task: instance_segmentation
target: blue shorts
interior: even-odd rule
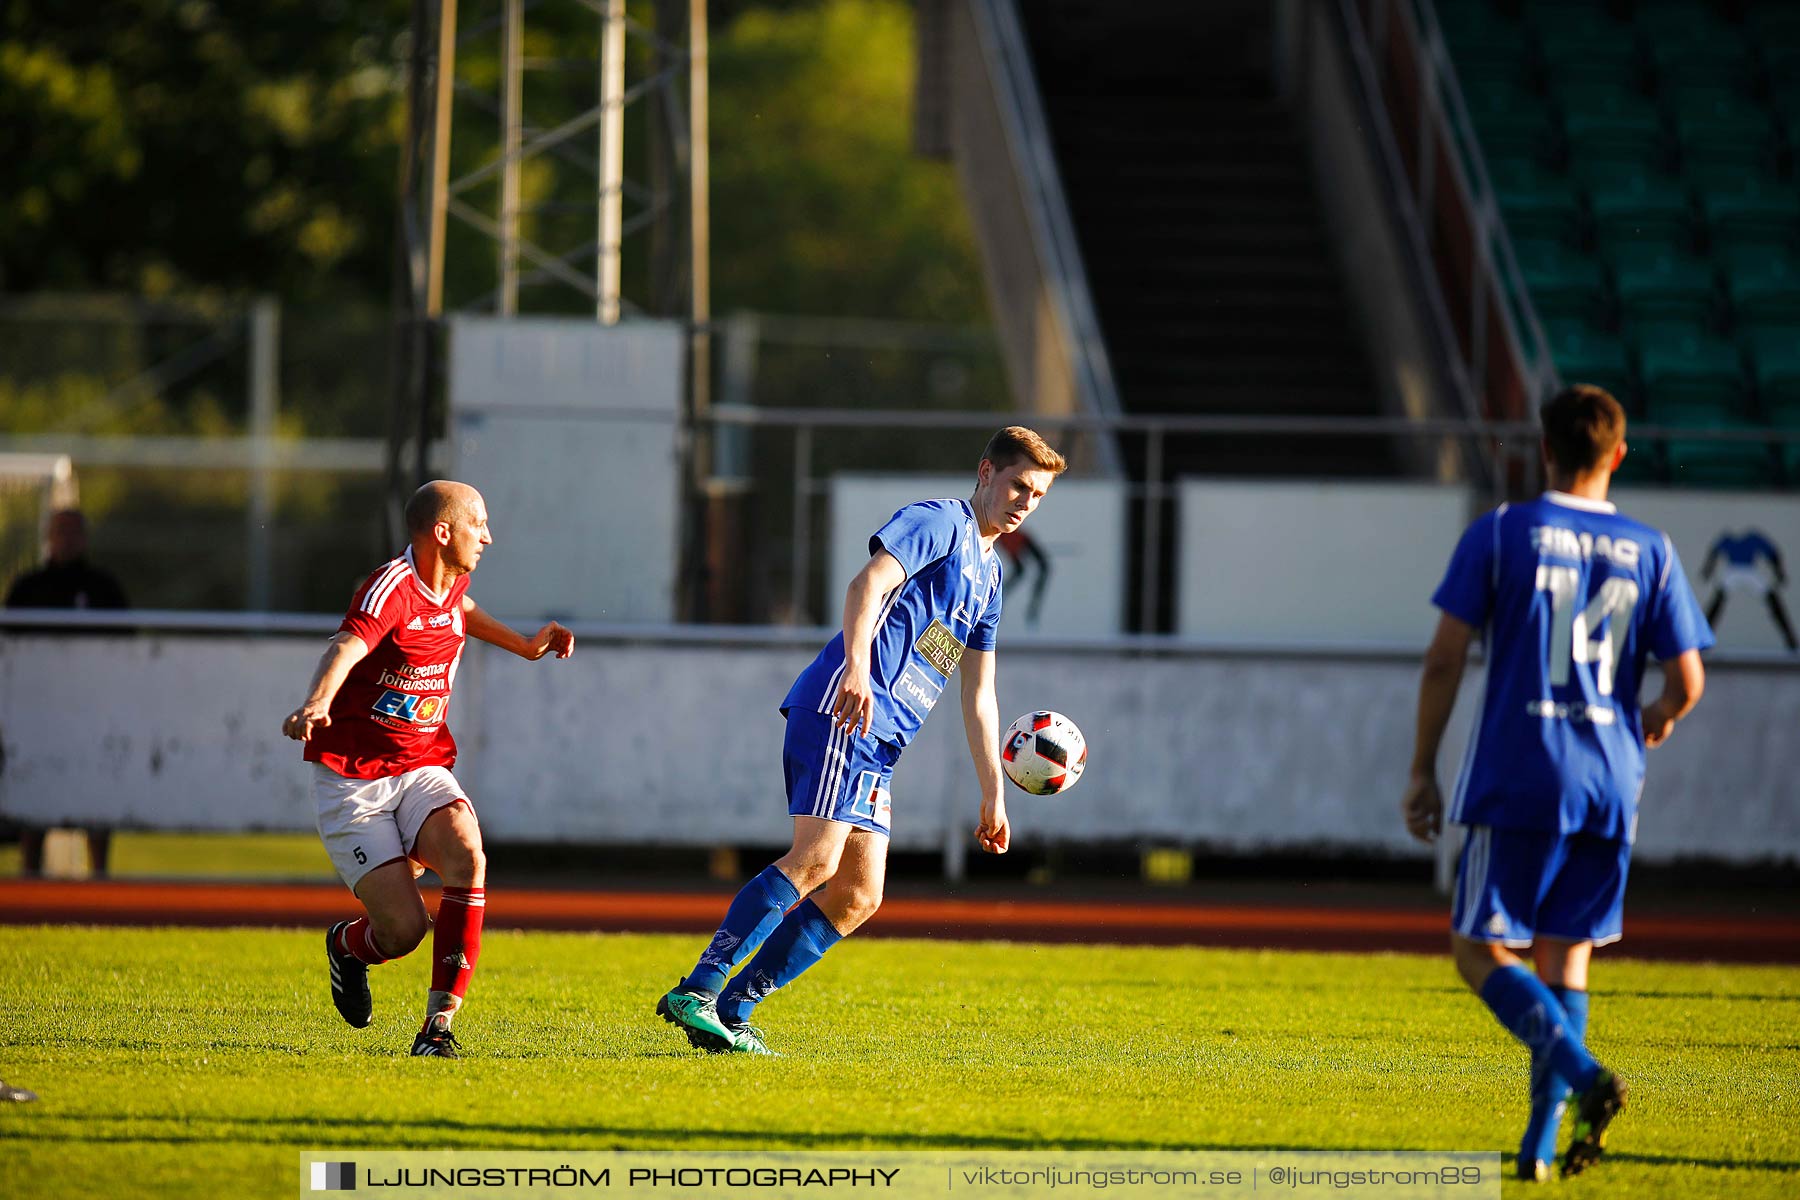
[[[1459,861],[1452,911],[1452,930],[1466,939],[1521,948],[1539,938],[1604,945],[1622,937],[1622,913],[1631,843],[1588,835],[1474,826],[1469,827]]]
[[[872,736],[855,734],[835,726],[830,716],[797,706],[787,710],[787,729],[782,752],[790,815],[808,815],[888,834],[891,816],[889,783],[901,749]]]

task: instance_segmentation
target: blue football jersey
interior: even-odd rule
[[[1633,839],[1638,798],[1644,775],[1644,750],[1638,697],[1648,655],[1666,661],[1714,641],[1667,535],[1617,513],[1614,505],[1550,491],[1534,501],[1498,508],[1475,521],[1463,535],[1432,601],[1438,608],[1483,632],[1487,650],[1485,694],[1449,813],[1455,823]]]
[[[1757,530],[1747,528],[1742,535],[1721,534],[1715,542],[1709,554],[1723,557],[1728,565],[1745,568],[1754,568],[1759,559],[1766,559],[1772,563],[1780,563],[1780,554],[1773,544]]]
[[[939,699],[966,648],[992,651],[1001,612],[1002,567],[994,549],[983,552],[973,511],[965,500],[941,499],[914,503],[901,509],[869,540],[870,554],[884,548],[906,571],[906,579],[883,599],[873,639],[870,669],[874,697],[871,735],[902,748],[912,739]],[[841,630],[796,680],[781,705],[783,712],[798,707],[830,713],[845,664],[844,639]]]

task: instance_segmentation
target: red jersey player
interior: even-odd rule
[[[485,613],[467,596],[468,578],[491,539],[483,498],[461,482],[435,481],[420,488],[405,507],[410,543],[406,551],[377,570],[357,589],[343,623],[317,667],[306,702],[283,721],[283,733],[305,743],[320,834],[338,872],[366,909],[366,916],[333,925],[326,938],[333,1004],[352,1027],[368,1027],[373,1017],[366,968],[411,952],[433,926],[415,883],[414,861],[436,870],[444,885],[433,938],[433,967],[424,1025],[411,1047],[413,1056],[459,1057],[450,1027],[477,961],[485,899],[485,859],[474,807],[451,773],[457,751],[446,721],[466,634],[535,661],[549,652],[566,659],[573,650],[573,634],[554,621],[527,639]]]

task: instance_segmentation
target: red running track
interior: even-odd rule
[[[891,896],[861,935],[1164,945],[1195,945],[1320,950],[1443,953],[1447,948],[1447,910],[1374,906],[1141,902],[1113,898],[1078,901],[1010,898],[981,899]],[[296,885],[225,883],[14,880],[0,880],[0,924],[68,923],[203,926],[319,926],[354,913],[355,902],[336,884]],[[485,920],[490,927],[618,932],[711,933],[730,899],[722,892],[504,890],[491,894]],[[1800,964],[1800,916],[1703,914],[1627,917],[1626,939],[1615,953],[1628,957]],[[436,891],[426,889],[428,907],[436,905]]]

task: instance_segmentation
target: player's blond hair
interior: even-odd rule
[[[992,463],[997,470],[1004,469],[1022,461],[1029,461],[1036,467],[1059,475],[1067,469],[1067,460],[1033,430],[1023,426],[1008,426],[998,431],[991,437],[982,454],[982,458]]]

